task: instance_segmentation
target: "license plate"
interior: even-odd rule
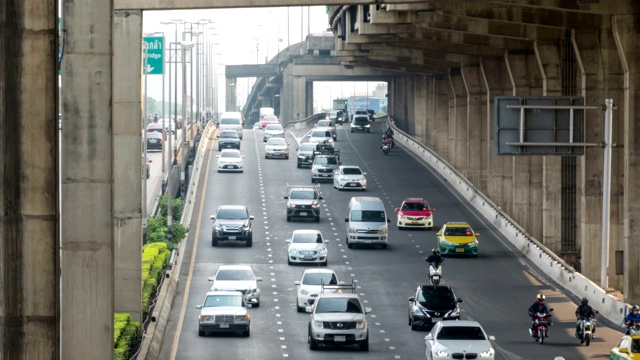
[[[346,340],[346,336],[334,336],[334,341],[339,342],[345,342]]]
[[[220,323],[220,328],[229,328],[229,324],[225,323],[221,324]]]
[[[234,167],[230,165],[225,165],[224,168],[229,169]]]
[[[228,236],[229,240],[235,240],[236,238],[236,236],[229,236],[229,238]]]
[[[304,259],[307,260],[311,260],[314,258],[311,256],[304,256]]]
[[[348,186],[354,187],[358,185],[355,184],[349,184]]]
[[[418,224],[418,222],[416,221],[412,221],[411,224]]]
[[[371,240],[365,240],[364,243],[369,244],[373,243],[372,242]]]
[[[456,248],[456,252],[464,252],[464,248]]]
[[[151,138],[150,143],[157,143],[157,140],[153,139],[152,140]]]
[[[431,320],[432,318],[432,322],[442,321],[443,319],[444,318],[436,317],[432,317]]]
[[[307,212],[300,212],[300,216],[307,216]]]

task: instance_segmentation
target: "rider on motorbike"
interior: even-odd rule
[[[535,314],[540,313],[548,314],[549,310],[544,302],[547,297],[543,294],[539,293],[536,298],[536,302],[531,305],[528,310],[528,314],[532,319],[532,324],[531,331],[534,335],[536,333],[535,318]],[[550,316],[548,320],[549,322],[548,326],[552,325]]]
[[[429,264],[434,264],[434,268],[438,269],[438,266],[444,262],[444,258],[441,255],[440,251],[437,249],[432,249],[432,254],[428,257],[426,258],[426,262]]]
[[[625,316],[624,321],[625,325],[627,326],[626,329],[625,333],[626,335],[630,335],[633,327],[635,323],[636,324],[640,323],[640,308],[636,305],[635,304],[632,308],[630,313]]]
[[[581,305],[578,306],[575,312],[577,318],[576,331],[576,335],[578,335],[580,331],[581,319],[592,319],[596,317],[596,313],[590,305],[588,305],[588,299],[584,296],[581,301]],[[595,333],[596,328],[595,327],[595,323],[592,323],[592,338]]]

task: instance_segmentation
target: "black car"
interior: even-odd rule
[[[247,247],[252,247],[252,231],[251,222],[255,217],[250,216],[246,206],[238,205],[223,205],[218,208],[216,215],[209,217],[214,221],[212,231],[212,246],[218,246],[218,242],[222,240],[237,241],[244,241]]]
[[[369,116],[367,115],[356,115],[353,119],[350,129],[351,132],[357,131],[366,132],[370,132],[370,125]]]
[[[238,135],[237,131],[231,130],[223,130],[217,135],[218,141],[218,151],[229,148],[236,149],[240,150],[240,146],[241,140]]]
[[[313,161],[313,156],[316,145],[316,143],[302,143],[297,150],[297,167],[300,168],[303,166],[311,166]]]
[[[158,150],[162,151],[163,147],[163,140],[162,133],[156,132],[149,132],[146,134],[147,142],[147,150]]]
[[[415,295],[409,298],[408,317],[408,322],[412,330],[417,330],[421,327],[430,327],[438,321],[445,320],[460,320],[460,310],[458,304],[463,300],[456,297],[452,289],[448,286],[421,285],[416,288]]]

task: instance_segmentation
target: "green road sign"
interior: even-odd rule
[[[163,74],[163,70],[164,58],[163,60],[164,50],[163,37],[144,37],[143,46],[143,54],[146,58],[146,65],[143,61],[143,66],[147,66],[143,74],[154,75]]]

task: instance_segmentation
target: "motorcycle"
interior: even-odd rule
[[[439,285],[442,280],[442,268],[441,264],[434,263],[430,263],[429,266],[429,280],[431,284],[435,286]]]
[[[625,332],[626,335],[640,335],[640,322],[636,321],[634,321],[633,324],[627,326],[627,328]]]
[[[385,156],[389,153],[390,149],[390,147],[388,143],[384,142],[383,143],[381,146],[382,151]]]
[[[543,344],[548,332],[548,328],[551,324],[551,316],[550,312],[554,310],[550,308],[548,313],[540,312],[533,314],[534,330],[529,329],[531,336],[534,337],[535,341],[540,343],[541,345]]]
[[[596,319],[590,318],[580,318],[578,327],[579,331],[575,334],[578,339],[580,339],[581,344],[583,343],[587,346],[589,346],[591,341],[593,337],[593,332],[595,325]]]

